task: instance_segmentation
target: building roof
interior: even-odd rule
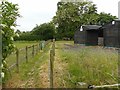
[[[87,30],[97,30],[101,28],[102,28],[102,26],[96,25],[83,25],[83,27]]]

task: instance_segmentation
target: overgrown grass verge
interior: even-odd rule
[[[65,69],[69,72],[66,72],[64,77],[66,82],[67,82],[67,87],[75,88],[79,87],[83,87],[79,85],[78,84],[78,83],[83,82],[87,84],[88,85],[96,85],[113,84],[118,83],[118,55],[117,51],[112,50],[108,50],[100,47],[86,47],[80,46],[78,45],[77,47],[73,46],[73,42],[72,42],[67,45],[67,49],[65,43],[61,42],[61,44],[59,41],[59,45],[63,47],[59,47],[59,48],[63,48],[59,50],[60,55],[63,62],[67,63],[67,68]],[[71,45],[71,47],[68,46]]]

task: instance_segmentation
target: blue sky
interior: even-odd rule
[[[22,17],[17,20],[17,24],[21,26],[16,27],[21,31],[31,31],[36,25],[37,24],[39,25],[43,23],[51,21],[53,16],[55,16],[55,14],[57,10],[57,2],[61,0],[7,0],[9,1],[19,5],[19,11],[22,16]],[[111,13],[113,15],[118,16],[118,1],[120,1],[120,0],[103,0],[105,1],[101,0],[91,0],[92,2],[96,4],[98,8],[98,12],[102,12]]]

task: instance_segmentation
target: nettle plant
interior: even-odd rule
[[[14,39],[12,38],[15,36],[14,29],[17,25],[16,22],[17,18],[20,17],[18,10],[18,5],[16,4],[12,4],[14,3],[9,2],[6,0],[2,0],[1,4],[0,5],[0,9],[1,13],[0,18],[1,23],[0,27],[3,29],[1,29],[2,37],[2,63],[1,65],[2,71],[1,73],[2,81],[4,84],[7,79],[8,70],[6,61],[5,60],[8,56],[9,55],[12,53],[15,48],[15,46],[13,44]]]

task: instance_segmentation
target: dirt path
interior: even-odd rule
[[[53,74],[54,76],[53,77],[54,81],[53,79],[53,84],[54,88],[64,88],[65,87],[65,83],[64,76],[65,68],[66,64],[63,62],[62,61],[60,58],[59,51],[59,49],[55,49],[55,54],[56,52],[55,56],[54,67]],[[49,64],[50,57],[49,57],[46,63],[43,64],[40,68],[39,77],[40,75],[40,88],[49,88],[50,87],[49,76],[49,71],[50,73],[49,68],[50,67]],[[49,56],[49,53],[46,55]],[[56,46],[57,48],[57,45]]]
[[[65,83],[64,76],[65,71],[66,63],[63,62],[60,57],[59,50],[59,49],[55,49],[55,59],[54,63],[53,76],[54,74],[53,79],[53,87],[56,88],[65,88],[66,87]],[[40,83],[40,88],[49,88],[50,87],[49,76],[49,71],[50,73],[49,68],[50,67],[49,64],[50,56],[45,64],[44,63],[41,67],[40,66],[41,70],[39,73],[41,82]],[[58,47],[56,43],[56,48]],[[49,56],[49,53],[48,54]]]
[[[48,71],[49,73],[48,66],[48,62],[49,58],[46,63],[44,63],[40,68],[39,75],[40,79],[39,77],[40,81],[40,88],[49,88],[49,80]],[[49,56],[49,53],[48,54]]]

